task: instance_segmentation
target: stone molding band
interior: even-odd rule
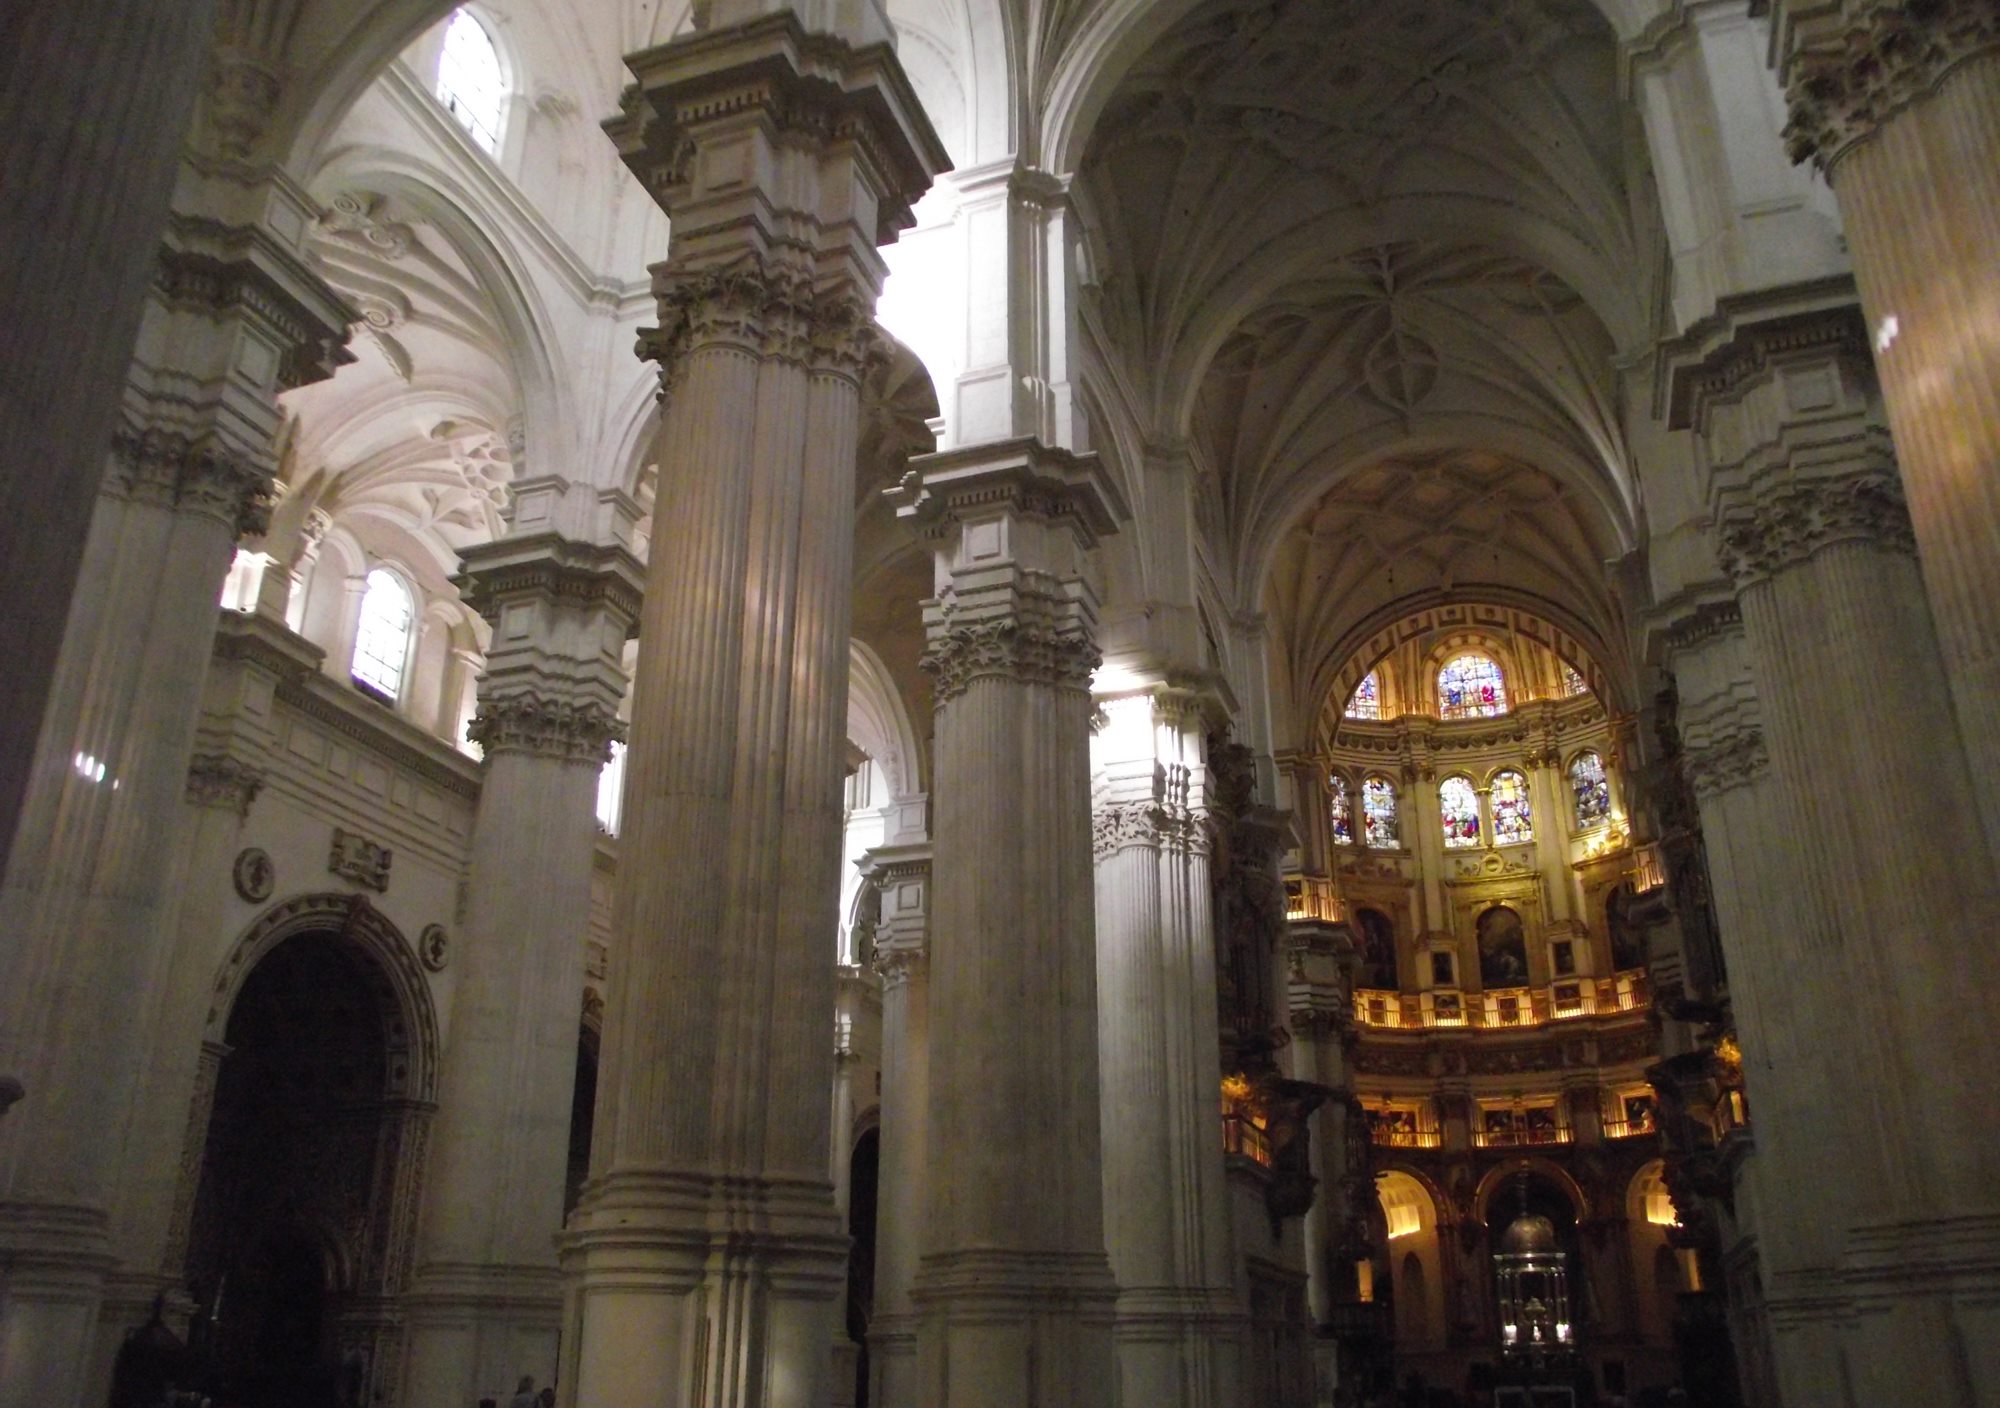
[[[662,399],[670,397],[693,352],[724,349],[763,359],[790,362],[818,374],[839,376],[859,386],[870,365],[887,358],[887,347],[864,300],[853,289],[819,290],[810,269],[759,258],[719,268],[667,273],[655,288],[660,326],[640,329],[637,347],[639,358],[659,362]]]
[[[956,625],[947,622],[934,630],[919,665],[933,677],[936,705],[941,708],[964,693],[975,679],[993,677],[1087,693],[1102,654],[1080,623],[1065,623],[1057,619],[1037,623],[1013,617]]]
[[[529,695],[483,700],[466,730],[467,737],[481,746],[488,755],[509,752],[601,765],[609,761],[611,744],[625,739],[625,725],[602,707],[592,703],[541,700]]]
[[[1915,539],[1896,472],[1890,468],[1812,481],[1790,483],[1729,514],[1722,522],[1717,552],[1720,566],[1741,588],[1802,564],[1826,546],[1853,541],[1894,553],[1915,555]]]
[[[1913,103],[1936,91],[1959,67],[1975,59],[2000,52],[2000,0],[1859,0],[1852,23],[1819,43],[1803,42],[1790,60],[1786,94],[1791,116],[1783,135],[1793,162],[1811,160],[1824,171]]]
[[[207,516],[227,527],[239,538],[267,531],[272,502],[272,476],[243,456],[162,427],[139,429],[125,425],[113,434],[109,466],[102,482],[102,492],[114,497]]]

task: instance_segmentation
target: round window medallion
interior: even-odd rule
[[[433,972],[441,971],[448,961],[449,935],[442,924],[432,923],[422,930],[419,936],[417,948],[420,959],[426,969]]]
[[[250,847],[240,852],[233,863],[232,876],[235,890],[244,901],[260,903],[268,899],[273,892],[275,880],[275,867],[267,853],[260,848]]]

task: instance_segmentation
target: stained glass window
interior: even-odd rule
[[[1371,670],[1356,687],[1345,709],[1345,716],[1352,719],[1375,720],[1380,719],[1381,713],[1378,675]]]
[[[1602,758],[1593,750],[1577,755],[1570,765],[1568,772],[1573,797],[1576,826],[1579,830],[1594,826],[1606,820],[1611,812],[1608,780]]]
[[[381,567],[368,572],[362,601],[351,668],[352,678],[393,701],[398,699],[407,666],[414,611],[411,594],[396,574]]]
[[[1393,783],[1381,776],[1371,776],[1364,781],[1362,791],[1365,837],[1367,846],[1377,848],[1393,848],[1400,845],[1397,796]]]
[[[1439,791],[1445,847],[1458,848],[1477,846],[1480,842],[1481,821],[1478,796],[1470,780],[1463,777],[1447,778],[1440,786]]]
[[[1439,717],[1447,719],[1494,716],[1506,712],[1508,706],[1503,677],[1496,663],[1484,655],[1468,654],[1453,658],[1438,673]]]
[[[1329,777],[1330,811],[1333,840],[1336,845],[1352,845],[1354,841],[1354,819],[1351,793],[1346,779],[1337,773]]]
[[[502,71],[497,50],[485,27],[463,8],[455,11],[447,25],[439,68],[436,94],[439,101],[484,150],[496,154],[505,95]]]
[[[1562,666],[1562,688],[1564,697],[1575,697],[1589,692],[1589,687],[1583,676],[1570,664],[1564,662]]]
[[[1507,770],[1493,776],[1490,794],[1494,834],[1497,844],[1503,845],[1523,843],[1533,840],[1533,827],[1527,780],[1519,771]]]

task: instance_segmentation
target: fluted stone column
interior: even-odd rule
[[[80,567],[91,588],[72,603],[18,831],[0,893],[0,1072],[18,1076],[27,1093],[0,1129],[0,1406],[70,1404],[84,1379],[105,1278],[128,1253],[145,1258],[127,1271],[157,1277],[158,1228],[136,1228],[118,1243],[108,1233],[122,1194],[126,1132],[150,1064],[169,1057],[147,1050],[171,940],[175,865],[204,674],[214,645],[219,595],[239,535],[262,530],[280,390],[330,373],[345,335],[347,311],[306,269],[298,249],[269,233],[276,207],[301,231],[306,213],[285,190],[272,190],[248,227],[177,217],[163,241]]]
[[[929,1080],[929,918],[932,854],[928,842],[879,846],[866,854],[863,873],[882,895],[873,964],[882,981],[881,1077],[881,1134],[875,1278],[875,1312],[870,1325],[871,1404],[878,1408],[923,1408],[917,1373],[918,1317],[911,1295],[922,1252],[930,1187],[928,1124]]]
[[[1093,814],[1096,875],[1098,1013],[1106,1246],[1119,1287],[1116,1334],[1122,1403],[1212,1408],[1236,1404],[1247,1318],[1236,1296],[1218,1105],[1220,1062],[1204,738],[1222,713],[1214,693],[1164,686],[1102,700]]]
[[[596,837],[595,804],[599,773],[623,727],[615,720],[624,691],[621,652],[639,611],[641,566],[621,548],[591,546],[545,535],[497,541],[465,552],[460,589],[493,628],[471,736],[484,750],[484,779],[472,842],[459,978],[444,1063],[409,1314],[403,1403],[467,1403],[508,1391],[522,1373],[545,1385],[555,1377],[562,1300],[555,1239],[561,1228],[582,991],[583,935]]]
[[[1824,170],[1835,191],[1880,369],[1883,393],[1944,663],[1990,847],[2000,853],[2000,614],[2000,472],[2000,340],[1994,330],[2000,304],[2000,197],[2000,7],[1988,0],[1846,0],[1833,4],[1778,0],[1774,21],[1792,118],[1786,134],[1794,161],[1811,159]]]
[[[639,82],[608,131],[674,222],[668,260],[654,269],[661,325],[643,338],[664,372],[657,510],[634,691],[614,925],[622,948],[607,1011],[590,1180],[564,1240],[564,1267],[576,1278],[559,1382],[567,1403],[596,1408],[807,1408],[825,1401],[846,1246],[827,1175],[838,895],[859,382],[874,339],[870,314],[884,273],[876,247],[910,222],[909,204],[946,160],[890,50],[806,32],[784,12],[743,24],[708,28],[630,59]]]
[[[1105,1253],[1099,1148],[1098,1011],[1091,863],[1089,682],[1097,661],[1094,594],[1084,578],[1084,552],[1113,527],[1117,501],[1097,462],[1022,439],[919,458],[894,496],[899,515],[925,529],[937,552],[937,595],[925,608],[936,703],[930,1082],[930,1209],[916,1299],[920,1315],[920,1403],[937,1408],[1110,1408],[1116,1392],[1111,1333],[1114,1290]]]
[[[1841,1280],[1852,1316],[1844,1339],[1854,1399],[1863,1408],[1910,1399],[1960,1406],[1976,1402],[1957,1359],[1962,1344],[1999,1343],[2000,1211],[2000,1147],[1991,1139],[1990,1090],[1999,1067],[1984,1016],[2000,998],[2000,950],[1959,940],[1999,924],[1989,855],[1954,721],[1859,319],[1838,307],[1737,330],[1703,361],[1689,410],[1719,519],[1721,564],[1735,583],[1781,812],[1775,821],[1787,848],[1806,965],[1842,981],[1833,1001],[1819,999],[1814,1044],[1842,1032],[1830,1094],[1853,1112],[1840,1160],[1850,1188],[1866,1190],[1843,1233]]]
[[[1841,1404],[1840,1348],[1848,1306],[1838,1278],[1844,1230],[1882,1190],[1872,1164],[1866,1177],[1855,1177],[1846,1152],[1861,1134],[1854,1103],[1838,1089],[1836,1069],[1848,1061],[1821,1036],[1852,1008],[1838,963],[1828,961],[1832,927],[1823,895],[1794,881],[1792,830],[1770,761],[1740,608],[1734,600],[1720,598],[1685,614],[1666,630],[1667,658],[1680,694],[1678,723],[1688,781],[1695,796],[1719,931],[1727,956],[1730,994],[1757,1148],[1737,1186],[1738,1215],[1753,1222],[1757,1254],[1770,1308],[1771,1357],[1780,1372],[1787,1404]],[[1791,1189],[1815,1187],[1812,1214],[1802,1216]],[[1827,1181],[1822,1171],[1839,1165],[1844,1177]]]

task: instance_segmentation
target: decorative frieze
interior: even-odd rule
[[[1913,554],[1916,547],[1899,480],[1891,466],[1814,480],[1791,480],[1733,509],[1721,525],[1718,559],[1724,571],[1741,586],[1797,566],[1831,543],[1859,542],[1890,552]]]
[[[393,855],[389,848],[358,834],[336,826],[333,831],[328,866],[330,873],[380,892],[387,892]]]
[[[598,703],[541,700],[528,695],[484,700],[467,727],[466,736],[490,754],[518,752],[601,765],[609,761],[611,743],[624,741],[626,726]]]
[[[1912,103],[1937,90],[1960,66],[1981,56],[2000,52],[2000,5],[1991,0],[1853,0],[1846,8],[1847,24],[1823,39],[1803,41],[1784,66],[1790,118],[1783,135],[1793,162],[1811,161],[1824,171]]]
[[[155,427],[140,429],[124,425],[113,434],[109,464],[102,482],[102,491],[111,496],[209,516],[229,527],[238,538],[264,533],[269,524],[271,476],[246,457],[177,432]]]
[[[239,817],[247,817],[252,801],[265,784],[264,772],[227,755],[197,754],[191,759],[186,786],[186,800],[197,806],[225,808],[236,812]]]

